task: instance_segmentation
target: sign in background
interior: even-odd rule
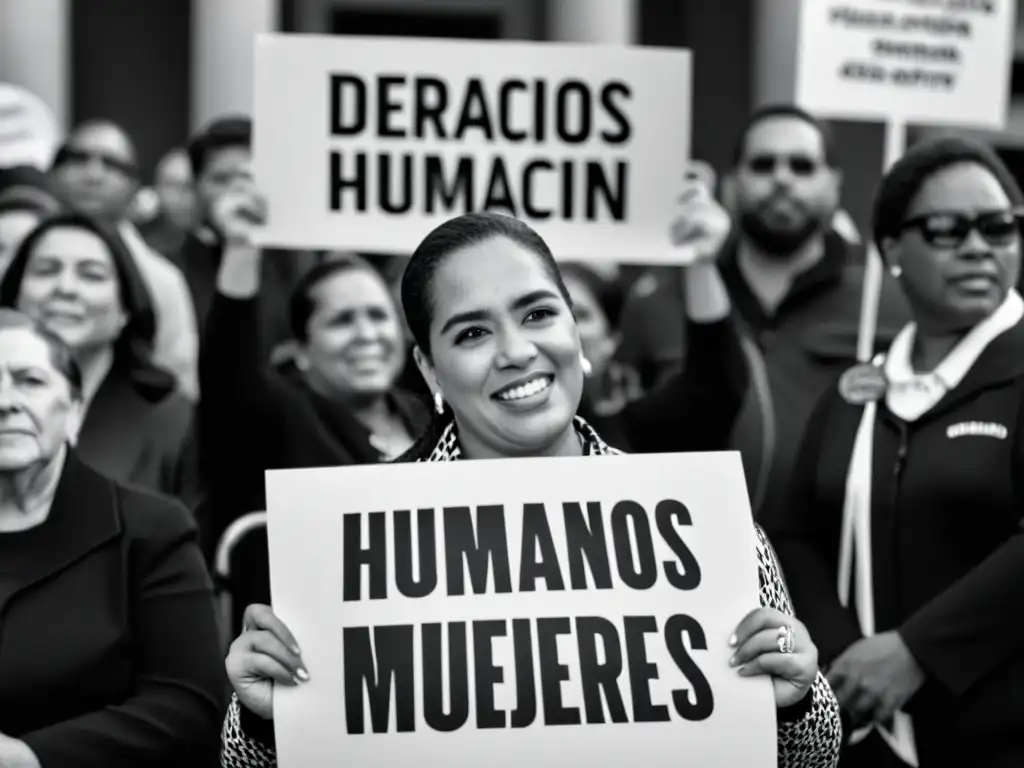
[[[38,96],[18,86],[0,82],[0,168],[21,165],[30,165],[43,170],[48,170],[60,140],[60,134],[52,111]]]
[[[255,49],[255,159],[258,182],[268,196],[270,220],[261,240],[271,246],[411,253],[428,231],[448,218],[470,211],[490,209],[512,214],[536,228],[557,256],[639,262],[672,262],[686,259],[667,239],[688,157],[690,137],[691,65],[689,51],[564,44],[296,35],[260,35]]]
[[[801,6],[799,61],[797,71],[797,102],[824,117],[957,125],[1001,129],[1005,121],[1009,95],[1010,66],[1015,34],[1015,0],[805,0]]]
[[[620,768],[640,760],[648,768],[676,768],[683,764],[775,768],[777,740],[773,694],[768,679],[745,679],[729,666],[729,637],[742,617],[759,605],[755,534],[737,453],[452,462],[269,471],[267,481],[272,590],[275,611],[296,635],[312,680],[296,689],[275,689],[276,744],[281,768],[351,765],[385,768],[412,764],[441,768],[515,767],[569,763],[596,768]]]

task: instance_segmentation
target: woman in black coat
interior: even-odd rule
[[[957,138],[915,145],[885,176],[875,203],[874,239],[906,295],[915,320],[898,335],[887,355],[847,373],[819,402],[804,437],[790,501],[763,522],[776,546],[791,587],[796,610],[811,630],[854,735],[843,766],[969,765],[973,768],[1024,766],[1024,495],[1021,484],[1024,454],[1024,302],[1014,289],[1020,268],[1021,189],[989,148]]]
[[[210,584],[189,512],[173,501],[122,485],[90,469],[68,445],[76,438],[82,415],[82,376],[70,352],[58,338],[22,314],[0,309],[0,765],[12,768],[117,768],[123,766],[204,766],[216,759],[217,734],[223,708],[223,677],[216,615]]]

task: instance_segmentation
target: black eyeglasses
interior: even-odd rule
[[[772,175],[780,163],[786,163],[791,173],[796,176],[806,177],[816,172],[822,163],[809,155],[801,154],[780,155],[772,154],[759,154],[749,157],[746,163],[749,170],[756,175]]]
[[[95,160],[105,169],[114,171],[134,179],[138,174],[138,168],[131,162],[103,152],[93,152],[66,146],[59,150],[54,162],[54,167],[66,164],[85,165]]]
[[[1020,224],[1024,216],[1024,209],[1010,209],[1012,210],[986,212],[973,216],[951,212],[933,212],[919,215],[902,222],[901,231],[912,229],[917,230],[928,245],[943,248],[956,248],[962,245],[972,231],[977,231],[990,246],[1001,247],[1011,244],[1020,234]]]

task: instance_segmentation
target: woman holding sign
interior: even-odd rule
[[[805,434],[790,504],[779,507],[779,519],[765,520],[792,584],[795,603],[821,647],[830,680],[852,725],[849,765],[998,768],[1024,765],[1024,501],[1020,479],[1024,457],[1024,302],[1014,288],[1020,269],[1022,192],[1004,165],[987,147],[958,138],[916,144],[885,176],[875,202],[874,241],[907,296],[915,320],[896,337],[887,355],[851,370],[819,402]]]
[[[416,343],[415,358],[434,396],[435,416],[432,426],[402,459],[410,462],[533,456],[601,456],[617,454],[577,414],[586,368],[568,294],[554,260],[544,241],[526,225],[509,217],[487,213],[462,215],[441,225],[426,237],[411,259],[402,282],[402,302]],[[817,652],[806,631],[790,612],[785,584],[766,538],[758,535],[762,606],[740,621],[733,639],[738,675],[771,675],[778,709],[778,749],[780,766],[835,766],[840,738],[838,708],[826,680],[817,671]],[[226,766],[273,766],[272,685],[294,685],[308,679],[294,638],[267,606],[251,606],[246,613],[246,630],[233,645],[226,666],[236,694],[224,726],[222,764]],[[687,208],[672,232],[675,241],[692,245],[698,259],[689,269],[691,319],[710,327],[727,327],[730,306],[713,259],[729,229],[728,216],[701,189],[686,199]]]

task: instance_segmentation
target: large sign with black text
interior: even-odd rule
[[[265,243],[281,246],[410,253],[428,231],[444,220],[468,211],[495,210],[515,215],[537,229],[558,256],[649,262],[676,261],[681,255],[669,246],[669,228],[686,169],[690,137],[690,56],[688,51],[558,44],[295,35],[260,35],[256,49],[255,158],[258,182],[269,199],[270,222],[262,236]]]
[[[737,453],[470,461],[269,471],[267,485],[273,604],[301,646],[311,681],[295,689],[275,689],[276,744],[281,768],[347,765],[375,768],[412,765],[442,768],[516,767],[564,763],[599,768],[621,768],[641,760],[645,768],[675,768],[686,765],[775,768],[777,735],[772,687],[766,678],[742,678],[729,664],[729,637],[744,616],[759,605],[756,540]]]

